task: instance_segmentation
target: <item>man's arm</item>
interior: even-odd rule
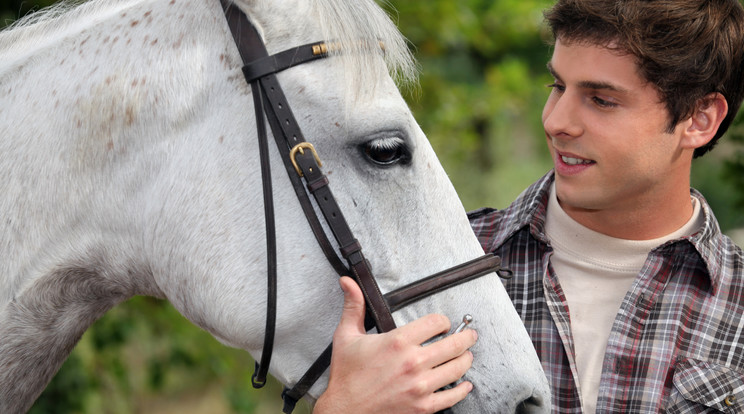
[[[326,392],[318,399],[313,414],[376,413],[433,413],[452,406],[466,397],[472,389],[472,383],[465,381],[453,388],[436,392],[440,388],[461,378],[471,365],[473,357],[468,349],[476,343],[477,335],[475,331],[468,329],[422,348],[422,343],[439,334],[446,333],[450,328],[450,321],[443,315],[430,314],[385,334],[366,334],[364,327],[364,301],[361,291],[354,281],[347,277],[341,277],[340,282],[344,295],[344,306],[342,316],[334,336],[329,385]]]

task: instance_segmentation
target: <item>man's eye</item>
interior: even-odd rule
[[[605,100],[596,96],[595,95],[592,99],[597,105],[603,108],[612,108],[617,106],[617,104],[616,103]]]
[[[398,137],[388,137],[371,140],[361,145],[361,149],[366,158],[378,165],[385,166],[390,166],[399,163],[407,163],[410,159],[410,152],[407,147],[404,140]]]
[[[565,91],[565,86],[561,85],[557,83],[553,83],[546,86],[558,92],[562,92],[561,93]]]

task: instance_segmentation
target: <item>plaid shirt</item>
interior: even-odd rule
[[[625,297],[613,325],[603,363],[596,413],[744,413],[744,258],[741,249],[721,233],[716,220],[702,195],[692,189],[692,194],[700,200],[705,220],[704,228],[690,237],[670,241],[651,251],[643,268]],[[549,173],[522,193],[506,210],[480,209],[469,214],[472,226],[484,250],[502,257],[504,266],[514,271],[514,278],[505,282],[505,286],[531,337],[551,386],[553,413],[580,413],[581,409],[567,301],[550,264],[552,249],[544,231],[546,211],[553,174]]]

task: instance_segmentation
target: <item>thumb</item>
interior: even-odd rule
[[[344,294],[344,300],[343,309],[340,321],[336,331],[336,335],[363,335],[367,333],[364,327],[365,305],[364,298],[360,288],[354,280],[349,277],[345,276],[340,278],[339,282]]]

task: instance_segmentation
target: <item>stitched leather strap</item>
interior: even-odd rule
[[[295,146],[306,142],[291,110],[275,75],[269,74],[257,80],[263,89],[266,101],[265,110],[269,124],[281,153],[286,155]],[[367,310],[373,319],[379,332],[388,332],[396,327],[389,309],[360,248],[342,252],[350,267],[352,277],[357,281],[367,302]],[[312,194],[339,246],[347,247],[356,244],[356,240],[341,211],[329,186],[325,185],[316,188]],[[314,155],[307,149],[304,154],[298,153],[294,156],[296,163],[307,183],[327,181]],[[288,175],[292,181],[300,180],[292,162],[284,157]]]
[[[242,69],[247,82],[251,82],[267,75],[277,73],[294,66],[314,60],[327,57],[327,52],[321,52],[321,46],[325,44],[324,42],[316,42],[307,44],[280,52],[274,55],[268,56],[251,61],[243,61],[248,62]]]
[[[480,277],[491,272],[495,272],[503,278],[504,273],[500,266],[501,262],[500,257],[491,254],[487,254],[478,258],[438,273],[387,293],[385,296],[391,309],[395,311],[424,298],[455,286],[462,284]]]
[[[270,182],[267,191],[266,182],[271,180],[268,153],[265,148],[266,134],[263,126],[264,118],[261,112],[265,112],[286,168],[304,212],[321,247],[336,271],[343,275],[347,269],[339,260],[318,219],[297,174],[289,152],[297,145],[306,142],[281,89],[274,72],[299,64],[328,56],[326,52],[315,53],[313,45],[291,49],[270,57],[256,29],[248,20],[245,14],[226,0],[221,0],[224,13],[244,64],[243,72],[252,89],[261,151],[262,176],[264,183],[264,201],[266,220],[268,272],[268,303],[264,344],[261,360],[257,365],[253,380],[254,387],[262,387],[265,383],[272,352],[276,317],[276,260],[273,215],[273,205]],[[297,166],[309,184],[328,225],[340,246],[351,246],[356,241],[337,204],[315,157],[309,150],[294,156]],[[381,333],[396,328],[392,316],[360,248],[343,253],[351,268],[351,273],[361,288],[366,298],[368,313]]]
[[[265,226],[267,250],[267,310],[263,348],[260,363],[256,361],[255,371],[252,377],[252,384],[254,388],[260,388],[265,385],[272,356],[276,322],[277,278],[277,268],[276,245],[271,173],[265,126],[262,122],[257,122],[257,131],[261,168],[264,206],[265,214]],[[250,59],[266,51],[253,26],[249,24],[244,24],[244,15],[235,7],[231,7],[226,0],[221,1],[224,12],[242,59]],[[251,83],[256,120],[263,119],[263,102],[260,89],[257,84]]]

